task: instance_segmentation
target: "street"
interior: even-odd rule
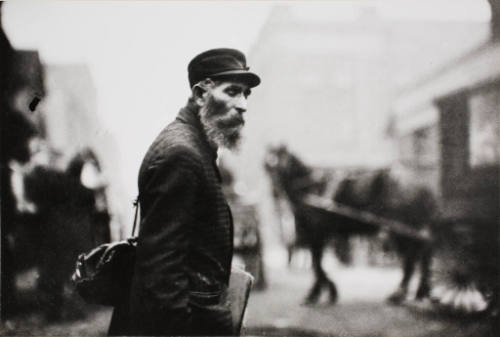
[[[339,301],[334,305],[324,303],[314,307],[300,305],[312,283],[312,273],[305,270],[290,271],[283,268],[267,269],[268,277],[268,287],[265,291],[251,293],[246,320],[246,335],[306,335],[329,336],[379,336],[383,337],[448,336],[485,336],[489,333],[480,322],[462,322],[457,319],[440,317],[411,305],[395,306],[387,304],[384,299],[396,288],[400,278],[400,271],[396,269],[388,269],[364,267],[347,268],[338,266],[335,274],[329,273],[335,280],[339,293]]]
[[[311,336],[396,337],[438,337],[476,337],[495,336],[481,321],[468,320],[439,316],[413,305],[395,306],[386,303],[385,299],[396,287],[401,276],[400,270],[394,268],[371,267],[364,265],[356,265],[352,267],[341,266],[327,256],[324,263],[329,275],[336,283],[339,293],[339,301],[333,306],[324,301],[313,307],[300,304],[312,283],[312,272],[306,267],[287,267],[282,264],[267,264],[266,269],[267,287],[263,290],[255,291],[251,293],[245,321],[244,335],[268,336],[277,335]],[[11,320],[0,329],[0,335],[81,336],[97,336],[106,334],[111,312],[110,308],[96,307],[86,307],[87,317],[59,323],[46,324],[37,313]]]

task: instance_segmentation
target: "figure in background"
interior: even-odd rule
[[[219,169],[222,179],[222,189],[230,207],[234,218],[234,254],[236,258],[236,263],[242,263],[242,267],[254,277],[254,283],[252,289],[256,290],[260,290],[264,289],[266,285],[262,252],[262,242],[259,228],[260,224],[257,207],[256,203],[244,198],[244,194],[237,189],[237,184],[229,167],[224,164],[224,161],[219,160]]]
[[[109,217],[106,207],[98,207],[99,188],[90,188],[84,185],[82,180],[85,166],[89,165],[98,170],[99,164],[93,152],[88,149],[84,149],[74,155],[64,170],[57,167],[52,160],[41,160],[33,164],[24,177],[24,198],[35,206],[35,211],[30,222],[24,224],[24,233],[20,235],[21,225],[15,238],[14,250],[18,253],[16,259],[26,265],[36,267],[39,273],[38,288],[40,297],[39,302],[43,306],[43,310],[49,320],[61,319],[65,302],[65,285],[69,282],[71,273],[74,267],[74,262],[79,254],[90,249],[95,246],[110,240],[109,229]],[[30,258],[23,253],[30,247],[37,252],[36,256]],[[38,237],[28,240],[29,234],[38,233]],[[43,152],[34,158],[43,156]]]
[[[23,163],[29,160],[29,141],[36,133],[36,129],[32,122],[21,112],[16,110],[13,105],[13,100],[16,90],[13,86],[14,78],[13,66],[15,59],[15,52],[3,30],[0,22],[0,114],[1,118],[0,125],[0,154],[1,208],[0,212],[1,218],[1,272],[0,315],[2,320],[6,320],[13,315],[16,309],[15,288],[15,278],[12,252],[9,248],[9,236],[16,221],[16,205],[11,182],[12,171],[10,165],[12,161]],[[0,20],[1,20],[1,7],[3,3],[0,3]],[[29,108],[34,111],[35,106]]]

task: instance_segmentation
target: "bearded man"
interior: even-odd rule
[[[136,260],[130,295],[127,305],[115,308],[109,332],[110,335],[232,335],[233,329],[230,309],[227,294],[233,251],[233,224],[230,210],[221,190],[221,178],[216,162],[218,147],[236,148],[240,139],[250,89],[260,84],[260,78],[248,70],[244,54],[235,49],[213,49],[197,55],[188,65],[188,75],[192,94],[185,107],[181,109],[176,119],[164,129],[150,147],[141,165],[138,182],[141,218]]]

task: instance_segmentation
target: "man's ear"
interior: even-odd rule
[[[201,107],[201,106],[205,105],[207,94],[207,90],[200,85],[201,84],[196,84],[192,89],[192,93],[194,100],[197,105]]]

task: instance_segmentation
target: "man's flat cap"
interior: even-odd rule
[[[216,79],[230,78],[239,80],[245,83],[250,87],[254,87],[260,84],[260,78],[255,74],[249,71],[249,68],[246,64],[246,59],[244,54],[236,49],[222,48],[213,49],[203,52],[192,59],[188,66],[188,74],[190,86],[192,87],[197,83],[207,78]]]

